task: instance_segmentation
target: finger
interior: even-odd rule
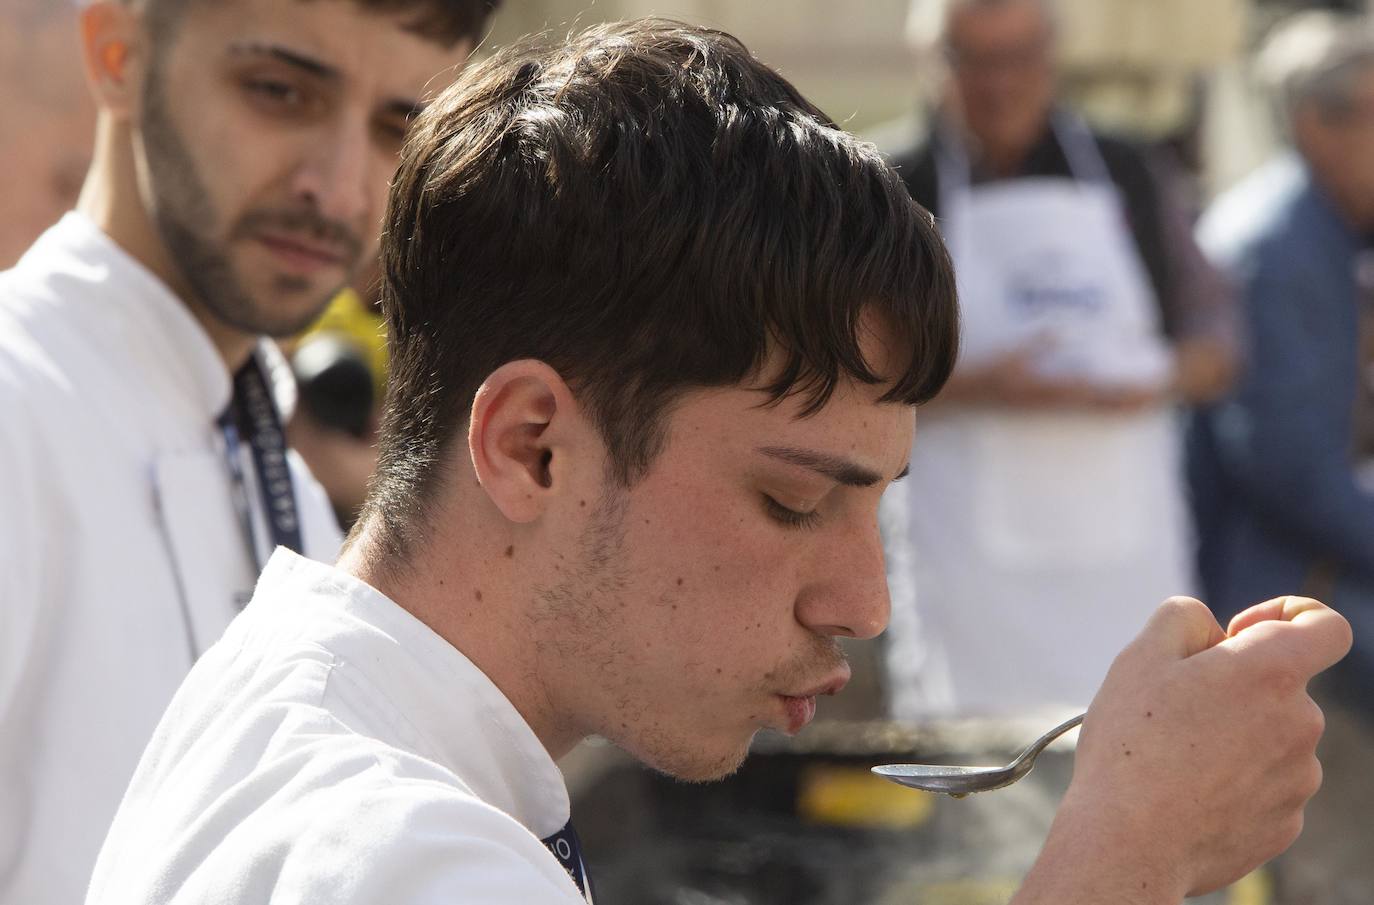
[[[1171,597],[1158,607],[1139,638],[1142,645],[1171,659],[1187,658],[1213,647],[1225,639],[1226,635],[1210,610],[1201,601],[1187,597]]]
[[[1233,636],[1251,626],[1263,621],[1290,621],[1301,613],[1325,607],[1320,602],[1310,598],[1289,596],[1272,599],[1250,607],[1233,617],[1229,624],[1227,634]]]
[[[1311,677],[1340,661],[1349,651],[1352,641],[1350,625],[1340,614],[1314,601],[1292,597],[1296,602],[1288,612],[1280,605],[1268,610],[1278,615],[1274,618],[1256,621],[1229,637],[1218,646],[1247,654],[1256,653],[1272,659],[1294,673]]]

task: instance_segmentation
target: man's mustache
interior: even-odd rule
[[[275,211],[263,210],[251,211],[242,217],[234,230],[233,238],[242,238],[264,233],[301,235],[315,242],[331,246],[341,258],[351,263],[355,262],[362,256],[364,242],[351,227],[339,221],[326,218],[314,210],[304,209],[295,211]]]

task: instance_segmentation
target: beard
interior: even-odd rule
[[[219,219],[191,154],[170,116],[160,65],[155,61],[149,72],[143,96],[143,144],[147,162],[154,225],[174,268],[197,302],[219,322],[243,333],[281,337],[297,334],[310,325],[347,281],[320,291],[308,279],[291,275],[276,275],[267,293],[271,298],[256,298],[234,267],[228,250],[231,242],[252,237],[266,230],[288,234],[305,234],[339,248],[351,276],[361,258],[363,243],[348,226],[323,217],[311,203],[291,210],[254,209],[245,213],[220,237],[212,233]],[[318,293],[307,305],[276,305],[274,299],[297,297],[310,292]]]

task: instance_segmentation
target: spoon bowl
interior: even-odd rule
[[[1082,723],[1085,715],[1080,715],[1061,724],[1042,736],[1025,749],[1008,765],[1001,767],[984,767],[914,764],[891,764],[872,767],[873,773],[898,784],[917,789],[960,797],[977,792],[989,791],[1011,785],[1029,773],[1037,757],[1051,741]]]

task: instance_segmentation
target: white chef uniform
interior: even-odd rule
[[[218,417],[231,401],[230,375],[207,335],[171,291],[82,215],[71,213],[41,237],[15,268],[0,275],[0,716],[0,904],[41,905],[81,901],[102,839],[152,730],[197,655],[216,640],[249,596],[259,570],[242,516],[251,516],[259,545],[268,537],[250,449],[239,450],[247,491],[235,496]],[[323,492],[297,459],[288,457],[305,552],[332,561],[341,538]],[[266,344],[258,350],[279,401],[295,390],[279,356]]]
[[[280,549],[265,569],[252,603],[193,669],[155,732],[100,855],[87,901],[91,905],[323,903],[410,905],[519,905],[584,902],[571,877],[542,841],[568,821],[569,801],[561,773],[519,712],[490,680],[458,650],[382,593],[340,571]]]
[[[1140,630],[1156,605],[1169,595],[1190,592],[1189,542],[1175,413],[1165,407],[1127,414],[950,406],[920,412],[909,480],[893,486],[882,505],[894,607],[887,654],[893,715],[909,720],[945,716],[1004,716],[1084,707],[1090,702],[1116,653]],[[1020,178],[971,187],[967,161],[955,140],[947,141],[940,163],[942,229],[956,266],[964,330],[960,368],[974,368],[1031,341],[1046,343],[1045,373],[1081,377],[1102,385],[1162,385],[1171,367],[1171,353],[1161,333],[1157,303],[1125,220],[1121,202],[1092,137],[1080,120],[1059,115],[1055,128],[1075,178]]]

